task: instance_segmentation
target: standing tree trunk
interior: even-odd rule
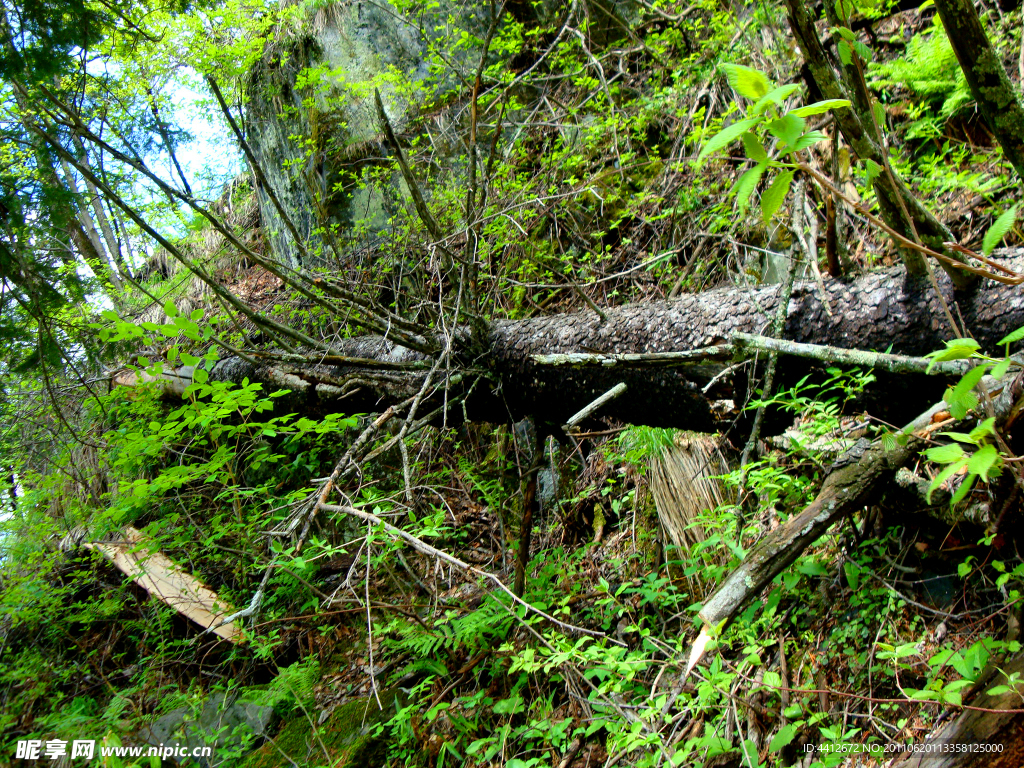
[[[791,28],[804,56],[809,74],[825,99],[845,99],[852,102],[851,108],[835,110],[836,121],[846,141],[862,160],[870,160],[882,167],[887,167],[882,147],[877,140],[869,96],[863,82],[863,75],[855,63],[843,69],[843,77],[837,74],[819,38],[816,26],[803,0],[785,0]],[[921,202],[895,173],[882,172],[876,177],[873,184],[883,219],[892,228],[909,239],[915,240],[958,261],[962,260],[960,256],[948,250],[944,244],[955,239],[949,230]],[[900,252],[909,275],[922,278],[928,272],[922,253],[901,248]],[[959,289],[974,283],[971,275],[943,263],[942,265]],[[830,5],[826,1],[826,7],[832,16]]]
[[[988,39],[972,0],[935,0],[936,8],[980,112],[1001,146],[1005,156],[1015,168],[1019,177],[1024,181],[1024,110],[1011,83],[999,55]]]

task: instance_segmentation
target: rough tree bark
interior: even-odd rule
[[[1001,146],[1005,156],[1015,168],[1020,179],[1024,179],[1024,111],[997,50],[991,45],[974,4],[971,0],[935,0],[936,8],[980,112]]]
[[[451,403],[466,395],[465,403],[452,407],[453,418],[500,422],[526,415],[557,425],[618,382],[627,383],[629,396],[616,399],[603,408],[601,414],[633,423],[712,430],[721,424],[714,402],[731,398],[744,400],[747,375],[739,369],[710,383],[731,363],[727,360],[700,360],[675,366],[638,363],[551,365],[538,361],[538,356],[571,352],[648,353],[693,350],[727,341],[734,332],[760,333],[770,321],[777,305],[777,286],[752,289],[724,288],[675,299],[606,309],[607,322],[590,312],[492,323],[482,349],[468,346],[456,355],[456,363],[446,375]],[[885,350],[917,356],[941,347],[947,335],[938,296],[907,278],[901,267],[869,273],[853,281],[826,280],[825,285],[833,315],[827,313],[814,283],[796,284],[789,306],[783,338],[850,349]],[[417,392],[431,362],[423,355],[376,336],[343,340],[338,346],[349,358],[330,358],[316,364],[300,358],[223,359],[211,372],[212,379],[240,381],[243,377],[295,393],[292,410],[376,412]],[[951,306],[956,303],[968,329],[984,348],[994,351],[997,340],[1024,323],[1024,291],[987,281],[968,296],[955,296],[948,277],[940,274],[939,284]],[[878,407],[902,421],[940,397],[946,383],[912,375],[880,375]],[[190,383],[191,370],[182,367],[165,376],[167,390],[179,392]],[[783,379],[806,372],[807,364],[788,358],[783,365]],[[1024,268],[1024,254],[1017,253],[1004,262],[1015,269]],[[122,372],[118,383],[131,384],[134,375]]]
[[[807,70],[815,85],[825,99],[850,99],[852,108],[834,110],[836,122],[845,139],[861,160],[870,160],[887,169],[876,177],[872,185],[877,197],[882,217],[888,225],[908,239],[915,240],[958,261],[960,257],[946,248],[944,243],[955,240],[948,228],[931,213],[886,163],[865,85],[862,62],[855,62],[849,66],[840,66],[838,75],[819,38],[815,20],[809,12],[805,0],[785,0],[791,29],[804,57]],[[926,275],[928,270],[922,254],[903,247],[901,255],[910,272],[919,277]],[[943,269],[953,277],[961,288],[967,288],[972,282],[971,276],[943,263]],[[830,18],[830,24],[838,24],[833,5],[827,2],[824,7]]]
[[[931,738],[920,745],[922,751],[897,764],[902,768],[1018,768],[1024,764],[1024,713],[1021,693],[1013,689],[992,695],[987,692],[998,686],[1007,685],[1007,677],[1024,675],[1024,654],[1019,654],[1007,661],[991,664],[982,674],[972,689],[979,692],[974,698],[965,697],[972,709],[966,711]]]

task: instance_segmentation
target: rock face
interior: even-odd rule
[[[373,92],[378,88],[386,111],[399,140],[415,135],[429,143],[431,178],[424,185],[426,194],[449,178],[461,190],[469,130],[469,99],[479,66],[483,40],[488,36],[496,3],[457,4],[447,0],[431,3],[348,0],[323,5],[290,28],[280,28],[250,73],[245,121],[249,141],[267,178],[302,238],[316,267],[359,258],[363,252],[377,250],[392,215],[398,210],[404,182],[391,166],[374,107]],[[562,22],[585,23],[592,43],[599,44],[622,33],[624,22],[640,6],[627,0],[593,3],[584,19],[578,4],[510,0],[503,8],[488,64],[511,61],[516,52],[501,35],[514,24],[561,26]],[[264,188],[259,190],[260,213],[275,257],[287,264],[298,265],[299,250]],[[532,86],[521,84],[514,91],[522,105],[537,98]],[[488,129],[480,124],[477,139],[483,152],[490,151]],[[484,88],[493,86],[493,76],[484,78]],[[515,109],[505,115],[511,121]]]
[[[208,746],[212,748],[214,758],[229,751],[244,753],[252,744],[255,739],[262,739],[268,732],[275,718],[273,708],[242,700],[234,700],[219,692],[211,695],[197,715],[190,707],[179,708],[161,717],[139,733],[139,739],[153,746],[177,744],[192,749]],[[198,758],[199,764],[204,768],[210,764],[205,758]]]
[[[356,2],[335,3],[317,10],[295,33],[282,29],[250,76],[246,122],[250,143],[267,177],[315,261],[332,262],[331,241],[346,253],[372,246],[395,210],[398,179],[391,170],[373,104],[373,91],[377,88],[397,134],[409,132],[425,105],[449,102],[472,77],[480,55],[473,42],[488,28],[487,5],[461,7],[457,13],[446,3],[405,15],[389,3]],[[298,252],[289,233],[264,189],[259,189],[260,211],[275,257],[295,266]],[[326,222],[336,227],[330,236],[321,231]]]

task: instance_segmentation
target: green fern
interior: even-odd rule
[[[971,102],[972,98],[962,70],[943,27],[936,16],[932,29],[914,36],[908,44],[905,56],[886,62],[872,64],[869,71],[872,76],[871,84],[875,89],[901,86],[930,102],[943,100],[937,116],[943,120],[950,118]]]
[[[262,705],[274,707],[283,713],[301,706],[307,707],[312,703],[314,696],[314,687],[322,676],[319,664],[312,656],[306,659],[278,670],[278,675],[262,690],[251,690],[247,692],[246,699]]]
[[[416,658],[434,658],[443,653],[449,654],[462,650],[475,652],[507,635],[512,619],[504,607],[493,598],[488,598],[477,609],[459,617],[452,617],[436,622],[430,630],[417,623],[396,618],[384,630],[394,636],[384,641],[386,646],[393,651],[407,653]]]

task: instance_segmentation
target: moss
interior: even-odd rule
[[[294,764],[311,766],[328,765],[332,768],[370,768],[384,765],[386,741],[374,733],[374,726],[390,718],[394,711],[394,690],[380,695],[384,710],[379,710],[375,699],[359,699],[338,707],[324,723],[316,729],[304,715],[284,723],[276,736],[250,755],[241,768],[285,768]]]

